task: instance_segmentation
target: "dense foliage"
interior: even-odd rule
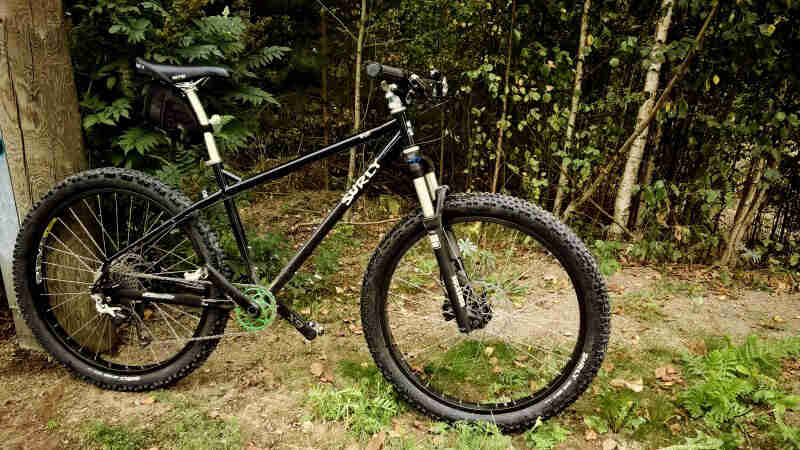
[[[718,2],[707,0],[674,0],[666,42],[658,43],[653,35],[670,2],[594,1],[588,10],[581,87],[574,87],[584,1],[514,1],[376,0],[369,2],[363,58],[425,71],[435,66],[448,76],[456,94],[440,108],[419,108],[416,115],[427,153],[444,166],[443,181],[459,189],[490,190],[497,169],[498,189],[525,197],[552,209],[563,161],[565,203],[577,207],[568,220],[606,252],[630,260],[766,265],[796,272],[800,267],[800,155],[798,151],[798,72],[792,67],[800,49],[800,4],[787,0]],[[130,72],[135,55],[168,62],[225,64],[235,69],[232,83],[215,83],[207,88],[208,110],[228,115],[219,134],[227,159],[240,166],[301,153],[352,132],[354,75],[360,7],[354,2],[297,0],[219,2],[211,0],[80,0],[71,6],[73,52],[86,134],[97,161],[155,168],[160,162],[175,161],[174,151],[185,144],[144,124],[135,107],[146,82]],[[657,96],[676,73],[678,78],[650,127],[624,233],[608,235],[622,169],[628,156],[617,151],[636,127],[647,71],[653,61],[662,62]],[[364,129],[385,120],[387,113],[374,84],[365,79],[360,87]],[[329,167],[333,188],[343,188],[346,163],[342,158]],[[572,103],[577,100],[573,139],[564,146]],[[586,202],[575,202],[597,178],[600,183]],[[695,39],[713,10],[701,46]],[[684,74],[677,69],[694,52]],[[385,189],[396,189],[397,183],[384,183]]]

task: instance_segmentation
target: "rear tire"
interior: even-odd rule
[[[506,430],[524,429],[561,412],[586,390],[602,363],[610,332],[609,304],[605,284],[590,253],[574,234],[550,214],[529,203],[512,197],[488,194],[448,196],[443,213],[443,225],[454,232],[473,286],[473,300],[490,306],[485,326],[467,335],[460,333],[455,320],[447,319],[447,302],[419,210],[394,227],[379,245],[368,266],[362,287],[361,314],[366,340],[378,368],[404,399],[425,413],[440,420],[493,421]],[[575,323],[568,324],[564,317],[573,317]]]
[[[185,339],[222,334],[228,319],[228,312],[216,309],[193,309],[141,301],[123,307],[129,322],[122,323],[98,311],[87,291],[99,273],[100,255],[110,254],[187,207],[190,203],[183,195],[154,178],[133,170],[105,168],[83,172],[66,179],[53,188],[28,214],[18,235],[14,253],[14,283],[20,309],[26,322],[43,348],[77,377],[106,389],[136,391],[156,389],[175,383],[201,365],[215,348],[220,339],[185,341]],[[135,272],[166,273],[180,278],[182,271],[208,263],[215,267],[223,267],[223,258],[216,237],[200,219],[194,218],[161,238],[161,242],[150,244],[170,249],[148,254],[148,248],[130,252],[130,260],[116,268],[120,283],[141,283],[138,278],[125,274]],[[146,280],[155,292],[170,292],[167,287]],[[113,226],[109,212],[112,204],[117,218]],[[175,343],[159,343],[173,336]]]

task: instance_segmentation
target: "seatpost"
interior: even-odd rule
[[[201,103],[197,94],[197,87],[207,80],[203,78],[193,82],[176,83],[176,85],[186,96],[200,124],[202,131],[209,158],[206,162],[206,165],[211,166],[221,163],[222,161],[218,151],[212,131],[212,126]]]

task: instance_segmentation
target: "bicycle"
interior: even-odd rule
[[[211,77],[229,77],[224,67],[160,65],[137,59],[136,70],[155,79],[188,104],[205,142],[218,190],[193,202],[155,178],[130,169],[104,168],[82,172],[59,183],[29,212],[15,244],[14,282],[22,315],[44,348],[78,378],[106,389],[138,391],[167,387],[200,366],[219,343],[231,315],[249,330],[260,329],[280,315],[310,341],[323,333],[323,326],[308,320],[276,296],[373,179],[394,158],[403,161],[420,205],[384,237],[367,265],[361,291],[361,320],[366,341],[377,367],[405,400],[428,415],[445,420],[491,421],[508,430],[525,428],[560,412],[584,393],[602,363],[609,336],[609,306],[605,285],[593,258],[577,236],[547,212],[524,200],[496,194],[453,194],[438,184],[433,163],[421,154],[406,107],[418,100],[444,98],[448,81],[434,70],[429,78],[377,63],[367,64],[367,74],[382,83],[392,120],[243,180],[224,169],[213,135],[214,116],[209,120],[198,96],[198,88]],[[389,135],[389,140],[302,247],[267,287],[256,283],[246,238],[234,199],[235,195],[336,153]],[[240,285],[229,280],[217,238],[198,212],[222,202],[250,282]]]

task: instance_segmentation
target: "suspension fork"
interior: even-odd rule
[[[442,217],[448,186],[439,186],[435,175],[433,165],[424,161],[419,155],[419,146],[413,146],[406,149],[403,153],[409,165],[409,169],[413,177],[414,188],[423,211],[423,224],[426,230],[436,257],[443,283],[460,331],[467,334],[472,330],[468,314],[465,294],[469,295],[470,282],[467,276],[461,257],[460,251],[451,232],[445,230]]]

